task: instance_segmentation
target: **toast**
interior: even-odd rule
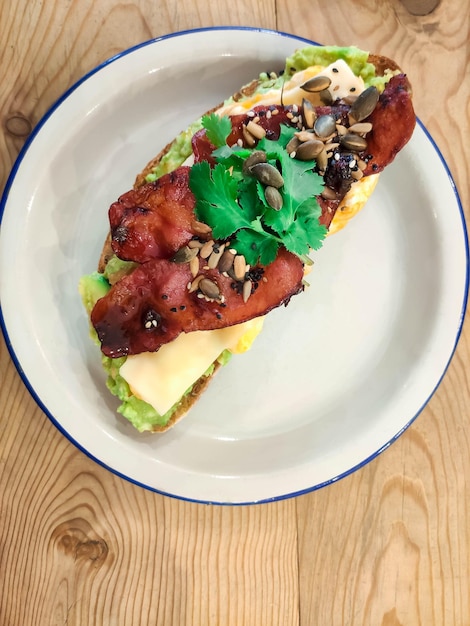
[[[328,234],[335,232],[344,226],[364,205],[374,188],[381,170],[375,172],[370,166],[369,171],[364,171],[366,167],[360,172],[361,178],[354,181],[353,185],[336,204],[332,215],[328,220],[327,226]],[[170,428],[188,413],[208,386],[212,378],[220,368],[221,362],[217,359],[213,364],[211,371],[200,377],[180,399],[174,407],[168,420],[165,424],[159,423],[147,424],[138,430],[149,430],[153,432],[164,432]],[[163,161],[172,150],[175,144],[176,138],[164,147],[155,157],[150,160],[136,176],[133,189],[137,190],[148,184]],[[242,105],[251,99],[266,82],[266,77],[261,77],[252,81],[242,88],[227,101],[213,108],[201,117],[207,116],[220,110],[228,103]],[[384,56],[370,53],[367,58],[367,63],[373,65],[376,77],[388,77],[383,83],[385,86],[390,78],[402,74],[398,65],[392,60]],[[110,261],[116,254],[113,244],[113,238],[110,230],[107,235],[102,249],[97,268],[99,274],[106,274]],[[110,285],[117,284],[129,271],[125,268],[107,275],[107,279]],[[413,129],[410,121],[406,130],[406,136],[401,137],[398,149],[394,146],[395,154],[407,142]],[[403,74],[402,89],[411,97],[411,86]],[[211,234],[208,228],[205,236],[199,234],[199,240],[209,239]],[[290,68],[292,75],[297,68]],[[351,127],[355,120],[350,118]]]

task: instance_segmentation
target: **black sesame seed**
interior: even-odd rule
[[[181,311],[184,311],[186,308],[186,306],[184,305],[182,305],[179,307]]]
[[[222,319],[222,315],[218,312],[216,314],[217,319],[220,319],[218,320]]]
[[[177,308],[175,307],[171,307],[170,311],[173,312],[177,312]]]
[[[168,295],[164,294],[161,296],[163,300],[167,300],[168,299]]]
[[[338,73],[339,71],[338,69],[334,67],[333,69],[332,67],[332,72],[334,73]]]
[[[120,244],[126,243],[125,242],[127,238],[128,232],[128,231],[127,227],[123,226],[119,226],[114,229],[112,233],[112,240]]]

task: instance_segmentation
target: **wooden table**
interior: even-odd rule
[[[470,625],[470,382],[470,333],[467,324],[447,374],[434,397],[413,425],[394,445],[363,469],[327,488],[294,499],[258,506],[228,507],[193,504],[157,495],[120,479],[90,460],[63,437],[31,399],[1,342],[0,349],[0,626],[89,625],[161,625],[242,626],[294,625],[311,626],[362,625]],[[356,0],[251,0],[179,0],[119,2],[112,0],[35,1],[2,2],[0,13],[1,114],[0,177],[2,187],[27,134],[58,96],[91,68],[129,46],[169,32],[211,25],[259,26],[289,32],[324,43],[351,44],[395,58],[411,77],[417,113],[438,143],[452,171],[466,212],[470,210],[469,184],[470,6],[467,0],[416,1],[378,0],[366,4]]]

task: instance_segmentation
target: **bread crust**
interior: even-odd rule
[[[208,387],[212,378],[220,368],[220,363],[214,362],[214,369],[211,375],[202,377],[195,383],[191,392],[182,398],[181,402],[169,421],[166,425],[155,425],[150,432],[162,433],[170,429],[187,414]],[[147,183],[146,178],[161,161],[163,157],[167,154],[173,145],[173,141],[171,141],[153,158],[146,164],[142,171],[137,174],[134,184],[134,190]],[[401,71],[397,63],[385,56],[373,54],[369,54],[368,61],[374,65],[379,76],[383,76],[386,71]],[[109,260],[113,254],[111,243],[111,236],[108,232],[100,257],[98,265],[98,271],[103,273]],[[233,99],[237,101],[244,97],[248,97],[255,92],[259,84],[259,79],[254,79],[233,95]],[[209,114],[220,108],[224,103],[218,105],[205,113]]]

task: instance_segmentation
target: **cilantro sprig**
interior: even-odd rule
[[[243,172],[244,161],[251,155],[252,150],[227,145],[227,139],[232,130],[230,118],[211,114],[201,118],[207,137],[216,148],[213,153],[216,163],[213,168],[206,162],[196,163],[190,170],[190,187],[196,198],[195,211],[197,218],[211,226],[215,239],[231,239],[231,246],[244,256],[249,265],[260,263],[266,266],[275,259],[280,246],[299,256],[307,255],[310,250],[320,248],[327,233],[327,228],[319,223],[321,210],[316,197],[323,190],[323,178],[314,171],[316,161],[302,161],[291,158],[285,148],[297,129],[282,124],[279,139],[275,141],[265,138],[260,140],[256,148],[266,153],[267,162],[279,169],[285,182],[279,190],[283,200],[282,210],[276,211],[266,203],[263,185],[254,177]]]

